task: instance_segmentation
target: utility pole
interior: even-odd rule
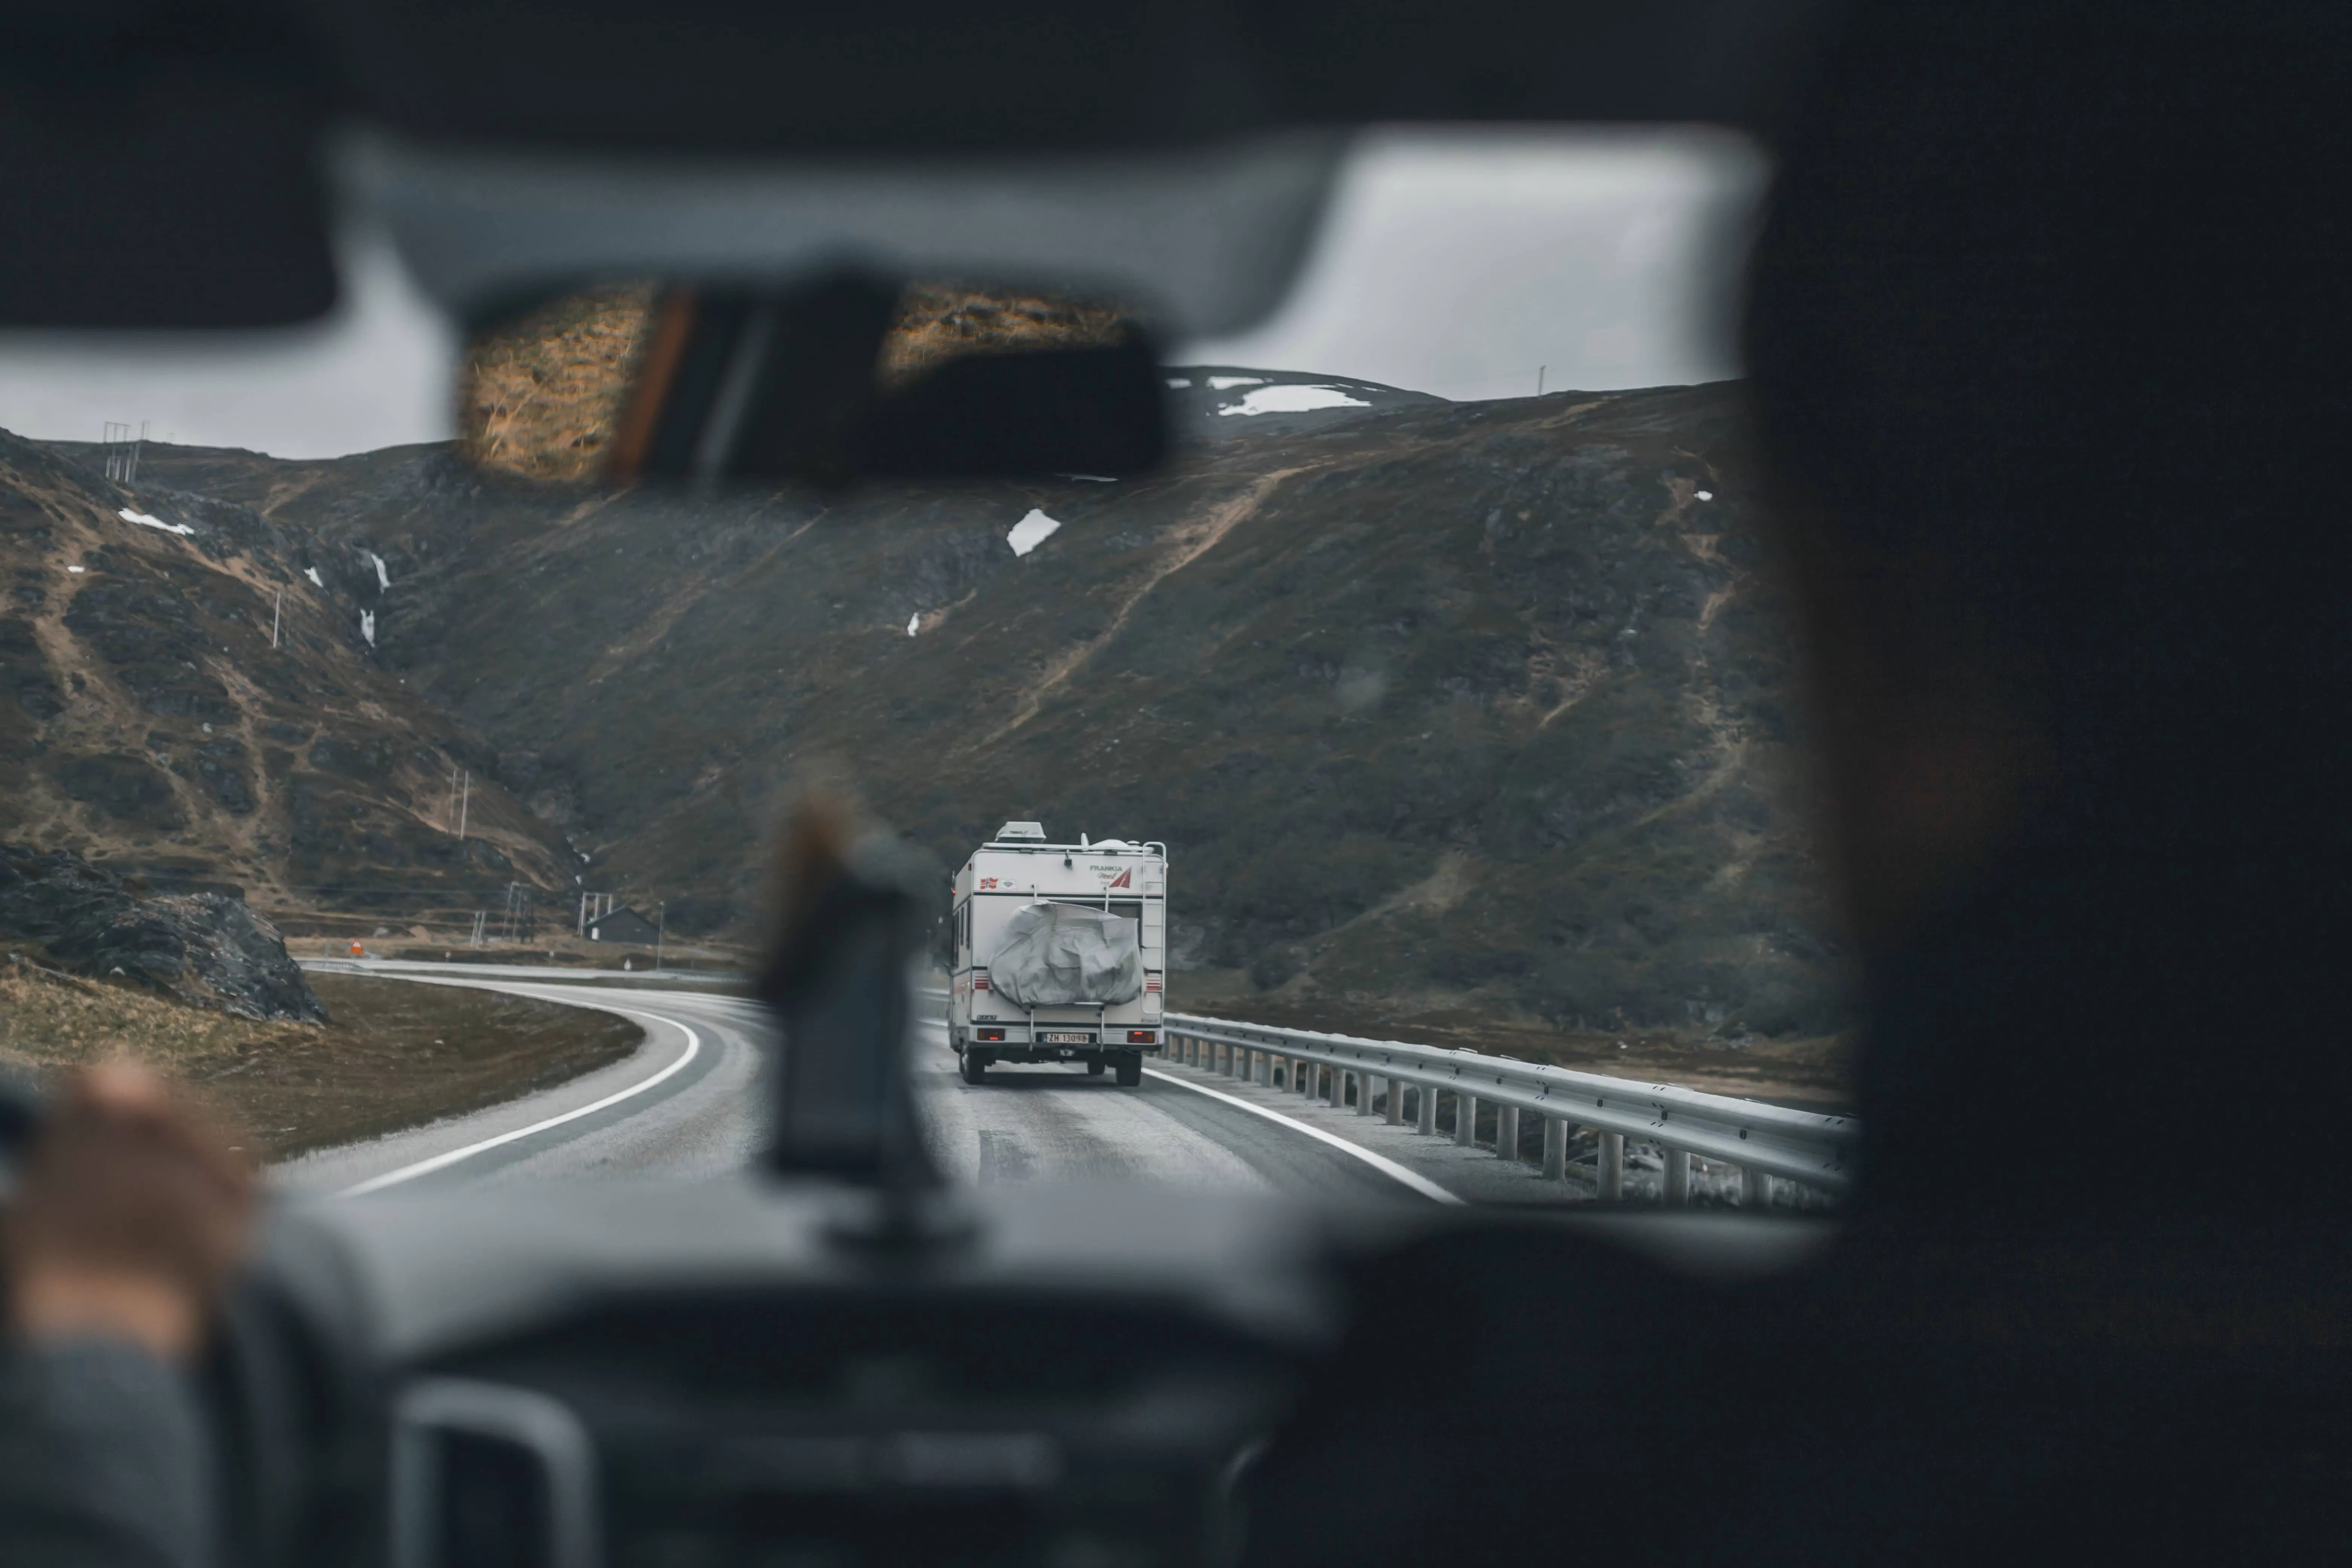
[[[457,836],[462,842],[467,836],[467,816],[470,789],[470,771],[465,771],[461,776],[461,789]]]
[[[130,463],[130,482],[135,486],[139,462],[143,451],[143,444],[149,429],[149,422],[142,421],[137,444],[132,447]]]
[[[661,972],[663,962],[663,946],[666,936],[666,901],[659,901],[657,905],[658,917],[656,952],[656,973]]]
[[[1537,396],[1542,395],[1546,371],[1549,366],[1539,365],[1537,390]]]
[[[610,892],[595,892],[583,889],[580,894],[581,903],[578,929],[579,934],[584,938],[587,934],[586,927],[611,913],[614,907],[616,895]]]
[[[279,586],[277,590],[273,611],[273,620],[271,645],[274,650],[279,647],[279,636],[282,615],[283,587]]]

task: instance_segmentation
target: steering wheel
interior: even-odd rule
[[[356,1356],[338,1344],[333,1329],[269,1270],[249,1267],[233,1284],[215,1311],[210,1334],[191,1375],[215,1445],[220,1531],[218,1560],[236,1568],[295,1568],[310,1563],[370,1560],[382,1538],[383,1405]],[[0,1203],[13,1197],[18,1162],[40,1130],[46,1110],[37,1086],[21,1075],[0,1070]]]

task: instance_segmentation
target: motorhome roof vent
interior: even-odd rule
[[[1042,825],[1034,821],[1012,821],[1004,824],[995,837],[998,841],[1027,841],[1044,843],[1045,836]]]

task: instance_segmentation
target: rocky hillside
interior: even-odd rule
[[[590,882],[667,900],[675,928],[746,930],[760,903],[760,846],[789,786],[814,769],[841,773],[945,867],[1007,816],[1039,817],[1055,833],[1160,837],[1173,848],[1178,951],[1196,998],[1245,992],[1262,1013],[1391,1023],[1471,1016],[1573,1030],[1662,1026],[1725,1037],[1821,1033],[1843,1020],[1837,963],[1788,790],[1793,721],[1789,641],[1758,552],[1753,475],[1733,385],[1457,405],[1339,380],[1206,366],[1174,372],[1191,455],[1144,481],[903,488],[855,494],[586,497],[483,480],[434,447],[306,463],[150,447],[146,474],[222,500],[341,562],[380,556],[391,588],[330,576],[342,621],[362,604],[375,615],[373,656],[341,639],[347,709],[379,669],[461,733],[486,737],[500,784],[551,829],[509,851],[568,836],[597,859]],[[1009,539],[1033,511],[1059,525],[1024,553]]]
[[[326,1016],[323,1008],[275,930],[237,900],[216,893],[154,895],[68,851],[37,852],[23,845],[0,844],[0,935],[13,946],[32,944],[71,973],[126,980],[190,1004],[254,1020],[319,1021]],[[23,962],[22,951],[10,952],[10,962]]]
[[[362,549],[271,520],[237,502],[144,482],[134,491],[109,482],[76,455],[0,433],[0,566],[11,589],[0,615],[0,837],[77,852],[167,889],[226,883],[293,900],[405,912],[435,898],[478,907],[478,889],[517,879],[553,890],[570,885],[572,855],[560,836],[492,783],[494,751],[411,690],[380,658],[388,568]],[[466,839],[448,831],[451,771],[476,772]]]

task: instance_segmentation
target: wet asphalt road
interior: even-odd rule
[[[486,979],[405,970],[399,976],[415,983],[479,985],[614,1011],[646,1029],[646,1043],[629,1058],[557,1088],[482,1111],[289,1162],[275,1173],[284,1188],[311,1194],[604,1177],[693,1180],[739,1170],[755,1160],[763,1131],[761,1066],[772,1042],[761,1011],[739,998],[701,993],[518,978]],[[940,1024],[926,1023],[917,1058],[918,1099],[935,1157],[953,1180],[976,1184],[1066,1181],[1141,1184],[1190,1190],[1271,1194],[1339,1202],[1363,1199],[1430,1201],[1383,1170],[1278,1117],[1319,1119],[1312,1107],[1266,1113],[1185,1085],[1183,1068],[1148,1075],[1140,1088],[1119,1089],[1110,1076],[1054,1067],[994,1068],[982,1087],[963,1084]],[[1269,1092],[1249,1095],[1274,1107],[1283,1098]],[[1238,1098],[1248,1092],[1225,1085],[1219,1094]]]

